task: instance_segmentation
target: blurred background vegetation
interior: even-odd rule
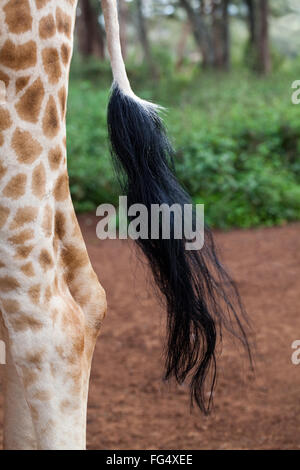
[[[300,218],[300,105],[292,105],[291,98],[293,81],[300,78],[300,4],[298,0],[119,0],[119,11],[122,48],[132,86],[136,93],[143,98],[157,102],[167,108],[164,118],[176,150],[175,159],[177,175],[197,203],[204,203],[207,222],[212,226],[222,228],[282,224]],[[119,189],[111,162],[107,138],[106,111],[111,80],[111,71],[106,50],[103,18],[99,0],[80,0],[78,4],[75,48],[71,71],[68,117],[68,161],[71,189],[75,206],[78,211],[92,210],[102,202],[118,202]]]

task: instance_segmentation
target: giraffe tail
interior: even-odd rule
[[[189,377],[191,401],[196,403],[205,414],[210,410],[216,378],[216,348],[224,327],[240,340],[246,349],[251,363],[251,351],[247,337],[248,321],[236,286],[218,259],[213,237],[209,229],[205,227],[205,241],[201,250],[185,250],[185,240],[175,238],[176,219],[171,215],[170,239],[162,238],[162,226],[159,227],[160,238],[156,239],[136,239],[137,244],[146,257],[156,283],[165,301],[167,313],[167,338],[165,368],[165,379],[173,377],[181,384]],[[153,204],[166,204],[170,207],[174,204],[179,204],[182,208],[191,202],[190,198],[178,182],[172,170],[172,147],[167,137],[163,123],[159,115],[159,106],[142,100],[135,96],[131,89],[126,73],[120,46],[116,0],[101,0],[105,20],[108,45],[114,78],[108,109],[108,128],[112,151],[123,190],[127,196],[129,205],[139,203],[147,207],[149,215]],[[148,222],[150,233],[151,221],[150,214]]]

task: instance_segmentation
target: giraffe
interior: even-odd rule
[[[77,0],[1,0],[0,5],[0,266],[0,302],[2,330],[7,347],[7,364],[5,368],[5,403],[4,448],[9,449],[85,449],[86,408],[91,361],[95,344],[106,310],[106,295],[92,268],[78,224],[70,197],[66,159],[66,130],[65,126],[69,71],[72,52],[76,4]]]
[[[85,449],[87,400],[92,356],[107,308],[105,292],[92,268],[74,211],[69,189],[66,155],[66,104],[77,0],[0,0],[0,312],[0,327],[6,344],[4,445],[5,449]],[[180,383],[190,376],[190,397],[203,412],[209,411],[216,377],[216,347],[223,326],[241,340],[251,358],[244,322],[245,312],[235,285],[219,261],[211,232],[205,227],[205,243],[200,252],[185,250],[185,238],[157,238],[136,240],[146,257],[156,283],[165,300],[167,313],[167,338],[165,378],[173,377]],[[118,163],[117,168],[122,174],[129,205],[142,204],[148,208],[153,205],[190,204],[191,200],[174,176],[168,160],[173,151],[158,113],[160,107],[136,97],[131,88],[122,57],[116,0],[102,0],[108,47],[114,81],[108,107],[108,128],[112,151]],[[210,398],[206,400],[206,380],[211,369]]]

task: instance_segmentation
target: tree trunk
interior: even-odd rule
[[[222,10],[222,37],[223,47],[222,60],[223,68],[227,70],[229,69],[230,65],[230,38],[229,21],[228,8],[229,4],[229,0],[222,0],[221,4]]]
[[[212,32],[214,52],[214,63],[215,67],[224,70],[229,68],[229,35],[228,12],[228,0],[223,0],[219,1],[213,0],[211,2]]]
[[[182,27],[182,30],[179,39],[177,47],[177,54],[176,69],[180,69],[183,63],[184,56],[185,54],[185,50],[188,38],[190,34],[190,24],[189,22],[185,22]]]
[[[247,53],[248,61],[250,58],[250,65],[253,70],[262,74],[266,74],[270,72],[271,68],[271,60],[269,47],[268,28],[268,0],[245,0],[248,10],[249,41],[249,44]]]
[[[144,55],[144,59],[146,62],[150,73],[153,78],[157,78],[157,71],[154,63],[152,58],[148,35],[145,18],[143,12],[143,0],[137,0],[137,8],[138,26],[139,36]]]
[[[260,19],[258,39],[258,60],[259,70],[262,74],[266,74],[270,72],[271,68],[271,61],[269,45],[268,30],[268,0],[260,0],[259,5],[259,15]]]
[[[219,6],[216,1],[217,0],[211,0],[211,13],[212,23],[211,27],[212,33],[212,40],[214,52],[214,65],[217,69],[221,67],[222,52],[222,45],[220,35],[220,25],[219,10]]]
[[[247,20],[248,18],[249,36],[249,43],[254,47],[255,47],[256,39],[256,32],[255,9],[254,0],[245,0],[248,10],[248,15]]]
[[[192,6],[188,0],[180,0],[181,5],[185,10],[192,27],[195,41],[202,55],[203,59],[203,66],[206,67],[207,66],[212,67],[214,64],[214,51],[212,41],[207,27],[205,23],[200,10],[196,11]]]
[[[100,25],[98,21],[98,16],[97,12],[93,7],[90,0],[80,0],[79,5],[81,13],[78,19],[76,30],[77,30],[78,44],[79,52],[85,57],[93,55],[102,59],[104,59],[104,37],[103,32]]]

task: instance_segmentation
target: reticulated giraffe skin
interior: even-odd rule
[[[105,293],[92,268],[76,218],[70,195],[66,159],[66,105],[70,63],[73,45],[73,33],[77,0],[1,0],[0,5],[0,244],[0,303],[2,328],[7,348],[7,365],[3,366],[6,383],[4,445],[6,449],[85,449],[86,410],[89,376],[93,350],[106,309]]]

